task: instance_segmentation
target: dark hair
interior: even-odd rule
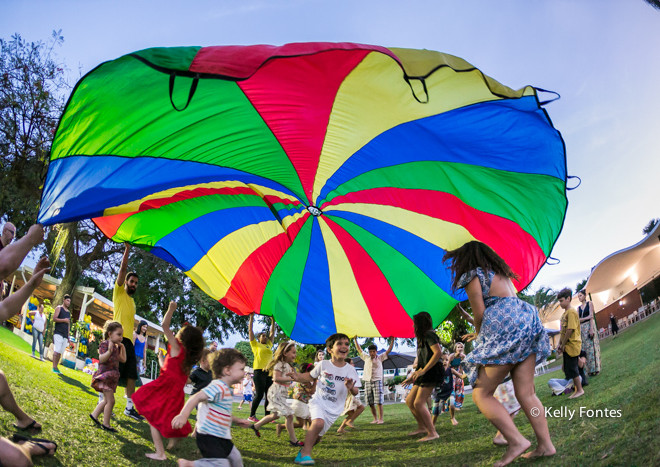
[[[126,277],[126,281],[127,281],[132,277],[134,277],[139,280],[139,277],[137,273],[133,271],[130,272],[129,271]]]
[[[71,297],[69,294],[65,294],[63,297],[62,301],[63,299],[63,301],[69,299],[70,301]]]
[[[103,334],[104,340],[108,340],[110,334],[118,329],[123,329],[122,324],[117,321],[110,320],[105,323],[103,329]]]
[[[493,271],[494,273],[507,278],[518,279],[518,277],[506,263],[494,250],[484,243],[476,241],[471,241],[454,250],[447,251],[443,258],[443,262],[447,261],[451,261],[449,268],[453,273],[452,289],[456,291],[458,282],[462,275],[477,268],[481,268],[487,271]]]
[[[378,348],[375,344],[372,344],[368,346],[368,351],[375,350],[376,350],[377,352]]]
[[[349,340],[350,343],[350,341],[349,337],[345,334],[341,333],[335,333],[328,337],[325,344],[327,349],[330,350],[338,340],[343,339]]]
[[[311,372],[314,367],[314,365],[310,363],[303,363],[300,368],[300,372],[303,373]]]
[[[144,331],[144,333],[141,332],[142,327],[145,325],[148,327],[148,325],[147,321],[143,320],[141,320],[138,325],[137,330],[137,334],[141,334],[142,333],[142,335],[146,336],[147,332],[147,330]]]
[[[247,358],[239,351],[232,348],[224,348],[211,353],[210,362],[213,375],[216,380],[222,377],[222,372],[224,368],[232,366],[237,362],[241,362],[247,364]]]
[[[586,297],[588,298],[588,296],[586,290],[587,289],[582,289],[577,292],[578,294],[582,294]]]
[[[572,297],[572,293],[571,289],[567,288],[561,289],[557,296],[558,299],[565,298],[571,299]]]
[[[414,331],[415,336],[417,339],[417,346],[420,347],[424,344],[424,337],[427,332],[433,330],[433,325],[431,316],[427,311],[423,311],[414,315],[413,319]]]
[[[181,343],[185,349],[185,357],[182,363],[182,369],[186,374],[190,372],[193,366],[199,361],[205,345],[203,334],[199,328],[190,325],[186,325],[177,333],[176,337]]]

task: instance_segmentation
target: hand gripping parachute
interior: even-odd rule
[[[299,342],[320,343],[333,332],[364,336],[413,336],[412,315],[427,310],[437,325],[463,295],[450,292],[450,275],[442,260],[444,252],[474,239],[488,244],[520,275],[519,290],[530,282],[548,257],[561,229],[567,207],[565,148],[531,86],[516,91],[502,85],[460,58],[438,52],[341,43],[308,43],[282,45],[158,48],[139,51],[102,64],[81,79],[70,98],[56,132],[38,222],[51,224],[91,218],[112,241],[133,243],[180,268],[208,294],[238,314],[258,313],[273,316],[286,333]]]

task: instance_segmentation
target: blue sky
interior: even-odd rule
[[[7,38],[16,31],[29,40],[47,39],[53,29],[61,29],[66,41],[57,54],[71,70],[72,81],[102,62],[136,50],[156,46],[254,44],[311,41],[356,42],[389,46],[432,49],[460,56],[504,84],[516,89],[528,84],[558,92],[562,98],[546,107],[557,129],[561,131],[567,146],[568,174],[581,176],[582,186],[569,194],[569,206],[564,229],[551,255],[562,260],[558,266],[544,266],[531,288],[574,286],[606,255],[640,241],[643,227],[652,217],[660,217],[660,119],[658,109],[660,102],[660,13],[642,0],[585,0],[580,2],[559,0],[479,1],[247,1],[29,1],[3,0],[0,21],[0,36]]]

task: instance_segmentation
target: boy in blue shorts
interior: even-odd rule
[[[196,461],[191,461],[183,459],[178,459],[178,465],[192,467],[230,466],[234,467],[243,466],[240,453],[232,442],[230,429],[232,422],[247,429],[253,423],[246,419],[240,419],[232,415],[233,392],[231,386],[241,382],[245,374],[246,359],[238,350],[227,348],[216,352],[211,358],[211,367],[215,379],[198,393],[190,397],[180,413],[172,421],[172,427],[178,429],[186,423],[193,409],[199,404],[197,416],[196,435],[197,445],[204,458]]]

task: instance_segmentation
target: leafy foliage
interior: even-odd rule
[[[252,350],[248,341],[240,341],[235,345],[235,349],[242,353],[246,357],[247,361],[247,366],[253,367],[254,357]]]

